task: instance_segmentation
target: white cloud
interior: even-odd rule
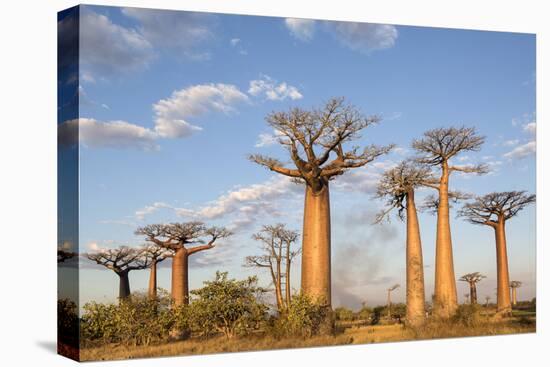
[[[503,142],[503,145],[506,146],[514,146],[520,143],[519,139],[510,139],[512,140],[507,140]]]
[[[58,131],[58,138],[60,143],[66,145],[72,145],[77,144],[79,139],[81,144],[90,147],[115,148],[136,148],[148,151],[159,149],[155,141],[157,136],[155,132],[147,128],[123,121],[115,121],[103,122],[88,118],[81,118],[66,121],[59,126]]]
[[[536,143],[535,141],[531,141],[529,142],[521,145],[515,148],[511,151],[507,153],[504,154],[504,157],[510,159],[522,159],[527,157],[536,153]]]
[[[135,20],[139,23],[139,32],[147,41],[156,46],[174,49],[189,57],[201,59],[209,56],[207,53],[197,52],[196,49],[200,44],[214,38],[213,28],[215,25],[215,16],[210,14],[181,11],[172,11],[155,9],[133,8],[123,8],[122,13],[126,16]]]
[[[346,192],[362,192],[371,194],[375,192],[381,177],[382,173],[396,165],[396,163],[390,160],[386,160],[384,161],[375,161],[363,167],[350,170],[346,172],[333,181],[331,185],[334,189]]]
[[[270,146],[275,144],[278,143],[278,139],[280,139],[282,135],[282,133],[274,129],[272,133],[261,133],[258,137],[258,139],[255,145],[256,148]]]
[[[309,41],[313,38],[315,31],[315,20],[292,18],[285,18],[285,26],[289,29],[291,34],[296,38],[302,41]]]
[[[232,38],[230,41],[230,45],[233,47],[237,46],[241,41],[239,38]]]
[[[264,94],[268,100],[276,100],[280,101],[288,98],[295,100],[303,98],[303,96],[296,87],[290,85],[285,82],[277,83],[278,82],[267,75],[261,75],[260,79],[250,81],[249,86],[248,93],[254,96]]]
[[[146,215],[148,215],[152,214],[156,212],[160,209],[166,208],[170,208],[172,207],[167,204],[162,202],[156,202],[151,205],[143,207],[145,208],[140,209],[135,212],[135,217],[140,220],[144,219]]]
[[[84,7],[81,13],[80,22],[80,58],[83,69],[83,75],[89,80],[94,79],[94,73],[105,75],[130,71],[141,70],[147,67],[154,57],[152,44],[141,34],[137,30],[124,27],[114,23],[104,15],[96,13],[88,8]]]
[[[536,134],[536,122],[531,122],[524,125],[523,124],[523,129],[524,131],[534,135]]]
[[[189,124],[185,119],[214,111],[220,112],[228,114],[235,111],[233,105],[242,102],[248,101],[248,97],[233,85],[217,83],[219,84],[209,84],[197,85],[179,90],[173,92],[169,98],[161,100],[153,105],[155,113],[155,130],[161,137],[168,138],[178,138],[191,135],[193,132],[201,130],[200,127]]]
[[[350,49],[364,53],[368,53],[374,50],[385,49],[393,47],[398,36],[398,30],[392,25],[349,22],[325,22],[327,27],[339,42]]]

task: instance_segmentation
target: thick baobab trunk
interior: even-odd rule
[[[435,295],[434,314],[439,317],[448,318],[452,316],[456,311],[458,306],[453,257],[451,234],[449,216],[449,201],[448,188],[449,172],[447,163],[444,161],[442,169],[442,176],[439,189],[439,203],[437,213],[436,255],[435,274]]]
[[[151,264],[150,271],[150,275],[148,292],[149,298],[153,300],[157,298],[157,262],[155,259]]]
[[[517,305],[517,293],[516,289],[518,289],[514,287],[513,289],[512,287],[512,305],[515,306]]]
[[[407,231],[406,254],[407,290],[406,289],[407,301],[407,322],[413,326],[418,326],[424,323],[425,319],[425,296],[424,285],[423,262],[422,249],[418,219],[414,198],[414,191],[410,191],[407,195]]]
[[[123,300],[129,297],[130,295],[130,288],[128,272],[127,271],[123,271],[116,274],[119,276],[119,300]]]
[[[319,192],[314,192],[310,186],[306,184],[303,233],[302,256],[301,288],[304,293],[315,301],[324,303],[329,307],[331,304],[331,248],[330,211],[329,188],[327,182]]]
[[[470,282],[470,303],[473,304],[477,304],[477,292],[476,283],[474,282]]]
[[[175,305],[177,306],[185,304],[189,304],[188,275],[188,253],[185,248],[177,249],[173,257],[172,268],[172,298]]]
[[[503,315],[507,315],[511,313],[511,309],[510,294],[509,290],[510,286],[507,253],[506,245],[505,224],[503,219],[499,217],[499,221],[495,228],[496,247],[497,265],[497,313]]]

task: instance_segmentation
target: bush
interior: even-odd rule
[[[474,326],[478,324],[480,320],[480,306],[476,304],[464,304],[459,306],[455,314],[452,319],[453,322],[466,326],[470,327]]]
[[[272,332],[277,337],[287,336],[310,337],[319,334],[322,330],[323,326],[329,321],[332,316],[332,312],[328,307],[317,302],[313,302],[309,297],[303,294],[292,297],[290,306],[287,311],[274,321]]]
[[[148,345],[152,342],[166,339],[171,329],[179,322],[178,313],[170,309],[170,299],[167,294],[163,293],[155,300],[151,300],[145,294],[134,294],[128,299],[118,304],[102,304],[94,302],[85,304],[81,327],[83,340],[87,342],[98,341],[102,343],[120,343],[126,345]]]
[[[359,320],[367,321],[371,320],[371,316],[373,315],[373,311],[371,308],[364,306],[355,314],[355,318]]]
[[[215,280],[205,282],[205,287],[190,292],[195,297],[189,306],[188,315],[192,329],[207,337],[219,331],[229,339],[239,335],[243,335],[258,329],[265,323],[268,307],[259,301],[265,290],[257,286],[257,278],[253,277],[243,280],[228,279],[228,272],[217,272]]]
[[[70,345],[74,347],[78,347],[78,335],[79,331],[78,326],[78,316],[76,303],[66,298],[58,299],[57,304],[57,326],[58,338],[60,342]]]
[[[353,321],[355,316],[353,311],[351,309],[344,307],[339,307],[334,310],[335,315],[335,319],[339,321]]]

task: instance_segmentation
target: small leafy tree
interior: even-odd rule
[[[258,281],[257,277],[250,277],[244,280],[228,279],[228,272],[217,272],[214,281],[206,281],[203,288],[191,291],[194,298],[190,305],[189,315],[192,328],[207,336],[216,332],[222,333],[225,337],[230,338],[247,333],[260,327],[266,318],[268,308],[260,300],[261,295],[267,291],[257,285]]]
[[[335,319],[341,321],[352,321],[354,318],[354,314],[352,310],[348,308],[344,307],[339,307],[334,310],[335,315]]]

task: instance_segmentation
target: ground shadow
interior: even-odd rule
[[[51,353],[57,354],[57,343],[54,341],[37,341],[36,343],[38,346]]]

